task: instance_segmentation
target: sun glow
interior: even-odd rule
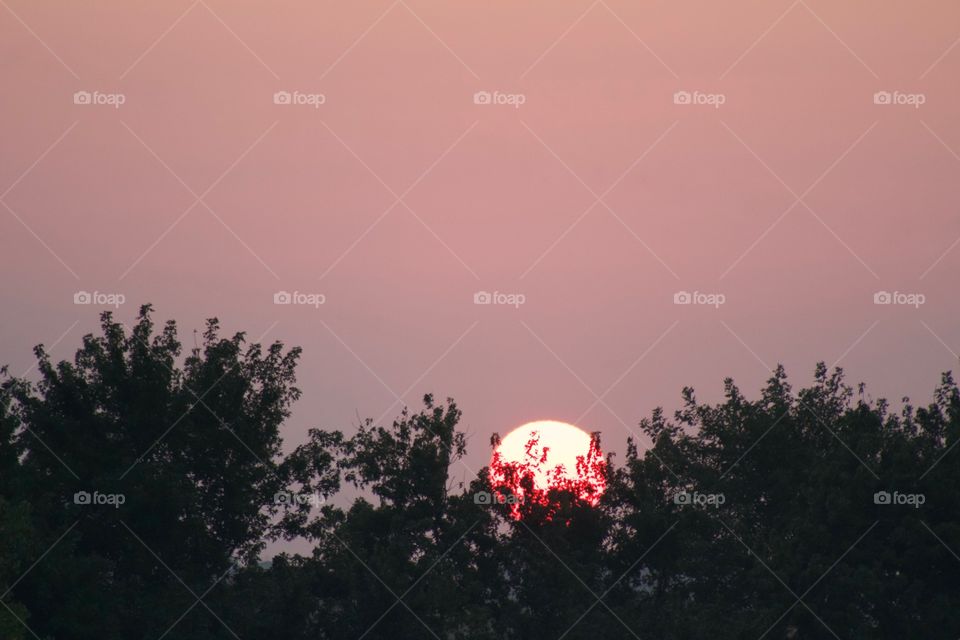
[[[519,517],[524,503],[548,504],[550,490],[560,489],[572,492],[577,498],[595,506],[606,488],[606,466],[600,449],[598,435],[592,435],[573,425],[557,421],[544,420],[527,423],[513,430],[496,445],[490,467],[490,478],[492,487],[516,496],[521,504],[512,505],[511,512],[514,517]]]

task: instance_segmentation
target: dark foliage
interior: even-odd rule
[[[842,372],[818,365],[812,386],[795,392],[779,367],[756,400],[748,400],[729,379],[723,403],[705,406],[686,388],[683,406],[671,419],[658,410],[638,426],[653,445],[642,450],[632,440],[622,465],[589,456],[591,473],[603,472],[607,489],[597,505],[582,485],[560,486],[519,505],[476,503],[475,494],[496,491],[484,470],[466,486],[450,483],[467,448],[457,405],[427,396],[419,412],[405,411],[387,427],[367,422],[352,432],[312,430],[308,442],[284,457],[278,432],[299,392],[293,375],[300,350],[246,344],[243,334],[221,337],[217,320],[209,321],[202,345],[183,357],[173,322],[157,331],[146,306],[130,329],[103,314],[101,336],[86,336],[73,361],[54,364],[38,346],[39,382],[3,376],[0,404],[0,633],[3,640],[264,639],[523,639],[956,638],[960,633],[960,453],[953,450],[960,436],[960,392],[946,373],[928,406],[894,412],[844,383]],[[278,538],[310,540],[312,554],[259,560],[266,542]]]

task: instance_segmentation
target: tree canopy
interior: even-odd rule
[[[650,446],[631,440],[623,460],[586,451],[583,475],[602,473],[606,490],[598,500],[576,481],[538,494],[530,485],[520,505],[475,499],[483,492],[503,491],[492,479],[530,471],[502,466],[457,484],[453,470],[468,450],[457,403],[428,396],[385,425],[367,421],[348,431],[313,428],[306,443],[284,456],[279,433],[300,393],[294,377],[300,349],[248,343],[243,332],[225,338],[216,319],[209,320],[201,344],[184,354],[175,322],[157,328],[147,305],[130,328],[103,313],[100,334],[85,336],[72,361],[55,362],[37,346],[38,381],[16,378],[3,371],[0,405],[0,638],[49,640],[214,639],[523,639],[956,638],[960,633],[960,451],[960,391],[946,372],[928,404],[897,409],[846,383],[842,371],[817,365],[810,385],[795,391],[779,366],[754,400],[727,379],[722,402],[702,404],[688,387],[672,416],[659,409],[638,424]],[[266,544],[281,539],[308,541],[313,552],[262,558]]]

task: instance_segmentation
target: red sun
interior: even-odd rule
[[[513,430],[495,446],[490,468],[490,481],[501,502],[505,501],[511,504],[511,516],[519,519],[523,504],[550,505],[550,490],[566,490],[579,499],[595,507],[606,488],[606,465],[600,448],[598,435],[592,435],[573,425],[563,422],[544,420],[527,423]]]

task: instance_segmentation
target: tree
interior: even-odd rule
[[[858,399],[839,369],[830,374],[822,364],[816,369],[814,385],[794,394],[779,367],[758,400],[749,402],[728,379],[725,402],[712,407],[698,403],[691,388],[684,391],[685,405],[670,422],[659,412],[641,425],[656,445],[641,458],[634,447],[612,483],[621,503],[622,530],[615,538],[614,555],[622,557],[621,565],[650,545],[636,545],[634,534],[647,531],[652,520],[675,521],[675,533],[645,559],[648,586],[628,594],[637,609],[652,608],[647,628],[664,637],[715,637],[848,637],[852,638],[955,637],[960,630],[960,614],[947,604],[960,596],[952,549],[960,542],[956,525],[958,461],[948,453],[960,429],[960,398],[951,377],[945,375],[930,407],[916,411],[907,403],[901,415],[888,415],[886,401],[869,402],[861,386]],[[921,496],[926,506],[883,503],[883,495]]]
[[[294,370],[300,349],[284,352],[282,344],[245,346],[244,333],[221,339],[217,319],[209,320],[200,346],[179,363],[181,347],[173,321],[155,335],[150,306],[144,306],[130,331],[104,312],[100,336],[86,335],[73,361],[53,364],[41,345],[36,350],[40,375],[39,384],[8,378],[3,386],[11,401],[7,418],[19,423],[0,458],[7,467],[15,455],[14,498],[29,504],[44,558],[13,591],[32,614],[31,627],[41,636],[100,639],[160,636],[204,593],[236,565],[255,560],[264,544],[275,493],[286,485],[276,469],[281,445],[278,429],[300,391],[294,386]],[[202,605],[178,623],[178,637],[226,637],[230,635]]]
[[[299,349],[246,344],[242,333],[223,339],[216,320],[209,321],[202,345],[183,358],[174,323],[155,333],[147,306],[129,330],[104,313],[99,337],[87,336],[72,362],[53,363],[38,346],[39,383],[2,376],[0,406],[0,637],[57,639],[210,638],[325,640],[436,638],[444,640],[642,638],[673,640],[755,638],[954,638],[960,635],[960,559],[960,393],[951,375],[944,374],[930,404],[916,408],[906,398],[899,413],[845,383],[842,370],[817,366],[811,386],[795,391],[779,366],[754,400],[727,379],[723,401],[706,405],[688,388],[672,418],[659,409],[639,424],[653,444],[643,451],[631,440],[622,465],[600,458],[598,437],[584,454],[579,478],[539,490],[532,482],[540,457],[515,465],[495,458],[468,483],[451,483],[451,471],[467,450],[459,407],[427,395],[419,412],[406,409],[387,426],[366,421],[350,432],[312,429],[308,442],[282,457],[278,430],[298,395],[294,376]],[[279,536],[309,540],[314,548],[308,556],[281,554],[268,563],[258,561],[266,542]],[[480,492],[522,495],[522,505],[478,502]],[[602,476],[606,489],[600,497],[590,491]]]
[[[304,568],[314,579],[314,633],[326,638],[356,638],[364,634],[372,638],[423,637],[432,629],[449,629],[455,638],[470,637],[456,631],[455,617],[470,605],[463,587],[469,580],[470,570],[457,562],[466,560],[467,536],[476,526],[450,515],[449,468],[465,453],[465,436],[455,429],[461,413],[451,400],[446,407],[434,404],[432,396],[424,397],[424,411],[412,414],[406,409],[388,428],[364,422],[353,436],[346,439],[341,432],[311,431],[309,442],[296,450],[285,463],[285,469],[301,491],[331,497],[344,482],[363,494],[346,510],[327,504],[312,515],[305,503],[292,506],[282,525],[287,537],[302,536],[314,541],[317,547]]]
[[[28,560],[36,551],[33,541],[35,537],[30,517],[29,505],[18,497],[18,492],[15,484],[20,450],[13,442],[20,423],[12,412],[12,396],[8,388],[0,386],[0,479],[7,479],[0,483],[0,538],[3,542],[0,546],[0,637],[12,640],[22,640],[27,632],[25,626],[30,614],[23,605],[13,600],[8,593],[28,567]],[[0,370],[0,375],[7,376],[6,368]]]

